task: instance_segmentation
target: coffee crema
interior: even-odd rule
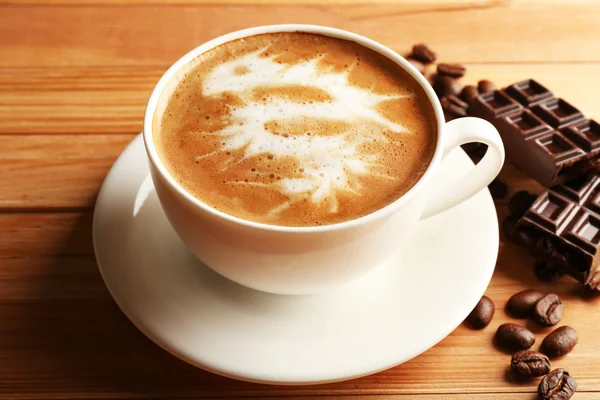
[[[337,223],[364,216],[386,206],[407,192],[423,175],[433,156],[437,135],[433,110],[423,90],[407,72],[385,57],[356,43],[316,34],[294,32],[257,35],[225,43],[197,57],[185,67],[161,94],[153,123],[153,137],[160,158],[168,171],[183,188],[204,203],[225,213],[250,221],[283,226],[313,226]]]

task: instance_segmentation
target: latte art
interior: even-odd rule
[[[431,111],[423,107],[424,93],[404,72],[379,55],[354,43],[317,35],[294,33],[256,36],[228,43],[206,53],[190,63],[190,70],[169,95],[167,106],[155,120],[155,140],[162,158],[170,171],[187,190],[206,203],[227,213],[254,221],[284,225],[315,225],[339,222],[372,212],[396,199],[418,180],[430,161],[435,143]]]

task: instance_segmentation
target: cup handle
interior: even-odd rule
[[[489,185],[498,174],[503,166],[505,155],[504,147],[499,133],[491,123],[479,118],[465,117],[448,122],[445,127],[445,141],[443,158],[458,146],[471,142],[480,142],[488,145],[488,149],[482,159],[475,168],[451,184],[435,189],[429,196],[421,219],[428,218],[459,204],[477,193]]]

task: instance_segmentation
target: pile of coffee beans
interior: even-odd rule
[[[530,350],[536,341],[535,334],[525,327],[515,323],[504,323],[498,327],[494,337],[496,345],[508,351],[515,351],[511,358],[510,367],[513,374],[518,380],[528,380],[535,377],[544,376],[538,387],[538,398],[545,400],[569,400],[577,388],[576,378],[571,377],[567,371],[559,368],[551,371],[551,359],[563,356],[572,351],[578,341],[578,334],[572,327],[562,326],[553,331],[544,338],[538,351]],[[558,295],[553,293],[545,294],[533,289],[528,289],[512,295],[506,305],[507,314],[517,319],[529,318],[533,321],[544,326],[554,326],[560,322],[564,313],[564,306]],[[471,327],[475,329],[483,329],[492,321],[495,310],[495,305],[489,297],[484,295],[465,321]],[[513,204],[514,209],[522,206],[520,204]]]

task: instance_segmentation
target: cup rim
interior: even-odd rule
[[[433,174],[443,155],[443,129],[445,122],[440,102],[428,81],[414,66],[392,49],[362,35],[336,28],[306,24],[279,24],[252,27],[229,33],[210,40],[190,51],[169,67],[159,80],[152,92],[145,110],[142,132],[147,155],[151,164],[167,184],[189,203],[216,217],[232,223],[254,229],[285,233],[310,233],[338,231],[359,226],[390,216],[412,200],[422,191]],[[222,44],[242,38],[263,34],[282,32],[297,32],[317,34],[350,41],[372,50],[391,60],[405,70],[421,86],[429,100],[434,112],[437,129],[436,147],[430,163],[421,178],[404,194],[389,204],[366,215],[350,220],[328,225],[310,226],[294,226],[274,225],[246,220],[220,211],[199,200],[180,185],[171,175],[163,164],[157,152],[153,138],[153,121],[160,95],[179,70],[198,56]]]

